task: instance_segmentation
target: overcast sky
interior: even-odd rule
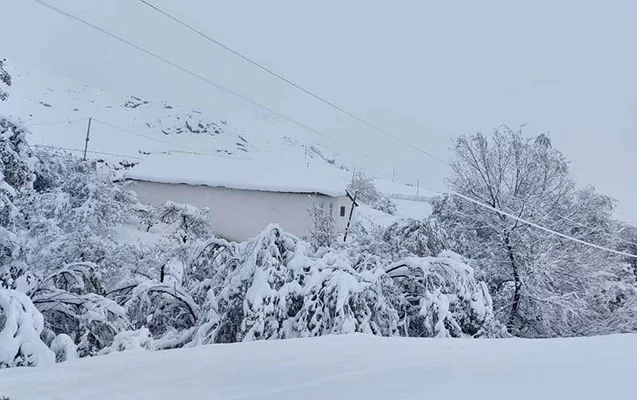
[[[580,183],[595,185],[599,190],[620,200],[620,213],[637,222],[637,56],[635,52],[637,1],[539,1],[529,2],[495,1],[335,1],[271,1],[151,0],[209,34],[345,108],[442,157],[447,157],[451,138],[461,133],[486,132],[501,124],[527,124],[529,133],[549,132],[555,146],[566,154]],[[114,32],[203,75],[332,135],[374,157],[371,162],[388,169],[395,164],[399,174],[429,178],[433,187],[446,173],[438,164],[341,115],[206,42],[134,0],[45,0]],[[215,107],[225,99],[218,91],[94,31],[47,10],[31,0],[0,0],[2,13],[0,55],[20,64],[41,67],[115,93],[137,93],[200,107]],[[227,102],[241,108],[240,102]]]

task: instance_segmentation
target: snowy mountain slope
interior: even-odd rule
[[[243,158],[273,158],[298,162],[336,163],[337,153],[307,133],[291,130],[286,125],[267,113],[251,109],[229,110],[212,101],[209,109],[195,109],[161,100],[146,99],[132,95],[118,95],[106,92],[48,72],[20,67],[13,64],[9,67],[14,79],[9,101],[1,105],[2,111],[30,128],[32,135],[28,138],[31,144],[64,148],[79,154],[83,151],[89,117],[93,119],[91,126],[88,153],[91,158],[123,158],[133,162],[148,153],[176,151]]]
[[[637,355],[637,335],[548,340],[457,340],[382,338],[364,335],[348,335],[294,340],[270,341],[211,346],[156,352],[134,351],[66,362],[50,367],[13,369],[0,371],[0,394],[9,396],[13,400],[58,399],[62,400],[111,399],[125,400],[198,399],[367,399],[510,399],[520,400],[630,398],[634,390],[632,381],[634,359]]]

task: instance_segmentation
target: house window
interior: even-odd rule
[[[345,217],[346,213],[346,208],[345,206],[341,206],[340,209],[340,217]]]

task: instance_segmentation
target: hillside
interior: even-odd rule
[[[624,398],[634,391],[632,383],[633,363],[637,353],[637,336],[632,335],[534,341],[530,340],[458,340],[383,338],[366,335],[346,335],[306,339],[221,345],[157,352],[135,351],[67,362],[50,367],[0,371],[0,394],[9,395],[11,400],[58,399],[62,400],[111,399],[125,400],[200,399],[367,399],[483,399],[496,400],[579,399]]]
[[[337,152],[329,151],[326,145],[304,133],[288,129],[274,117],[264,112],[253,110],[231,112],[231,119],[223,112],[215,111],[215,103],[210,107],[213,111],[193,108],[161,100],[140,98],[132,94],[125,95],[109,93],[48,72],[11,65],[10,71],[15,78],[8,103],[1,105],[4,112],[30,128],[32,135],[27,139],[34,145],[61,147],[78,154],[83,151],[89,117],[93,118],[88,149],[88,156],[95,159],[123,159],[133,162],[148,153],[178,151],[244,158],[273,157],[298,163],[307,162],[336,163]]]

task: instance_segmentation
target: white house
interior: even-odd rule
[[[167,200],[209,209],[209,218],[217,235],[232,241],[243,241],[255,236],[271,223],[278,223],[282,229],[299,237],[308,237],[312,222],[308,212],[314,203],[331,212],[339,231],[344,234],[353,204],[346,192],[348,173],[328,165],[315,166],[266,160],[246,160],[200,155],[174,153],[166,155],[150,156],[126,173],[125,179],[130,182],[140,201],[155,206],[162,206]]]

